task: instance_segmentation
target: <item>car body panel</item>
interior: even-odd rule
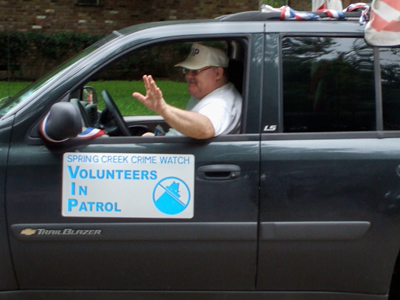
[[[261,226],[258,287],[262,290],[278,289],[289,290],[354,291],[375,294],[386,294],[390,283],[392,270],[397,258],[399,243],[392,239],[391,234],[397,235],[398,227],[396,198],[400,190],[397,169],[399,165],[398,139],[361,138],[357,139],[333,139],[271,140],[266,135],[262,143],[262,168],[260,226]],[[268,271],[279,268],[279,273]],[[388,249],[382,245],[392,245]],[[385,234],[386,229],[390,234]]]
[[[97,285],[107,289],[187,289],[206,290],[211,286],[215,289],[253,289],[256,263],[258,203],[257,196],[259,146],[257,140],[231,143],[227,142],[201,143],[141,143],[140,138],[129,138],[123,145],[109,138],[106,144],[75,145],[57,151],[41,146],[31,146],[30,156],[24,155],[28,149],[22,144],[19,148],[16,137],[10,152],[8,177],[19,179],[8,181],[8,212],[10,224],[20,226],[11,239],[17,278],[23,289],[39,287],[43,289],[94,289]],[[196,171],[201,166],[213,164],[235,164],[241,168],[241,176],[235,180],[201,179],[197,178],[195,186],[195,208],[194,217],[185,223],[169,220],[156,219],[152,220],[128,219],[66,218],[61,216],[61,179],[62,156],[65,150],[69,152],[90,153],[104,152],[111,153],[134,153],[193,154],[196,159]],[[43,228],[47,229],[68,228],[114,231],[118,234],[105,234],[102,240],[92,240],[91,236],[76,240],[50,237],[40,240],[19,238],[24,229]],[[232,236],[229,230],[237,230],[238,234]],[[161,230],[165,231],[161,239],[157,238]],[[135,233],[145,230],[143,234],[136,237]],[[212,272],[212,277],[200,275]],[[32,177],[37,171],[40,175]],[[225,153],[221,157],[216,153]],[[58,276],[61,269],[63,276]]]
[[[15,275],[13,269],[11,254],[9,250],[9,245],[6,214],[6,185],[5,187],[6,180],[7,162],[13,121],[13,117],[5,121],[0,121],[0,246],[1,244],[0,251],[0,290],[11,290],[17,288],[17,283],[15,279]]]
[[[311,32],[307,24],[299,23],[294,32],[287,32],[288,23],[280,27],[279,33],[275,33],[274,24],[267,23],[265,69],[270,71],[263,88],[263,107],[273,108],[262,112],[261,173],[259,255],[259,265],[257,283],[257,290],[271,290],[356,292],[386,295],[388,291],[400,244],[383,231],[398,235],[397,206],[395,199],[398,195],[399,185],[397,170],[398,164],[398,138],[382,139],[382,134],[374,132],[283,133],[283,79],[281,73],[282,67],[280,43],[283,36],[331,36],[352,37],[363,37],[363,27],[341,30],[347,27],[345,23],[325,22]],[[390,250],[381,248],[383,244],[390,245]]]
[[[44,107],[68,96],[68,92],[92,73],[128,49],[134,49],[136,45],[160,42],[167,33],[171,41],[199,29],[199,25],[180,25],[149,29],[124,37],[115,38],[107,45],[91,53],[84,62],[78,62],[58,80],[57,87],[50,85],[43,94],[17,113],[9,160],[7,190],[9,223],[12,231],[11,244],[18,281],[22,289],[94,289],[100,285],[102,289],[145,290],[255,290],[258,218],[259,135],[242,135],[217,138],[211,141],[194,141],[188,138],[162,138],[118,137],[100,138],[89,142],[73,139],[60,146],[46,146],[36,133],[37,123],[43,116]],[[194,217],[188,220],[66,217],[61,216],[61,173],[64,152],[75,153],[128,153],[193,154],[195,158],[195,202]],[[205,178],[199,172],[199,167],[232,165],[240,167],[240,177],[230,180],[215,178]],[[38,229],[59,230],[66,228],[80,230],[100,230],[105,233],[99,237],[39,236],[30,233]],[[196,38],[218,34],[224,36],[235,32],[226,24],[216,26],[206,25],[204,33]],[[261,55],[259,60],[248,64],[249,80],[260,80]],[[255,39],[249,38],[249,51],[260,51],[253,44],[262,42],[263,37],[260,33]],[[247,127],[255,131],[259,128],[259,119],[248,118]],[[258,102],[249,105],[249,110],[257,110]],[[248,95],[259,95],[260,90],[252,89]],[[247,32],[249,28],[242,28],[240,32]],[[176,34],[172,29],[176,27]]]

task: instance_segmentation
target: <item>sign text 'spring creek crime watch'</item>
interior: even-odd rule
[[[169,154],[86,153],[64,153],[63,163],[62,215],[66,217],[99,217],[122,218],[192,218],[194,209],[194,169],[195,163],[193,155]]]

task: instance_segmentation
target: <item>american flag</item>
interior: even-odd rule
[[[312,0],[312,11],[325,10],[325,9],[341,11],[343,10],[343,8],[341,0]],[[326,4],[328,4],[328,7],[326,7]]]
[[[400,0],[373,0],[372,4],[372,8],[370,17],[370,21],[367,25],[365,31],[365,38],[369,44],[379,46],[391,46],[400,45]]]

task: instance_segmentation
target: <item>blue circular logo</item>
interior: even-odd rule
[[[168,177],[159,181],[154,188],[152,198],[153,198],[153,202],[158,210],[165,214],[172,215],[178,214],[185,210],[188,205],[190,201],[190,191],[188,187],[185,182],[178,178],[174,177]]]

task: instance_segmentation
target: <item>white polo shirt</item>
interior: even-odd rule
[[[236,89],[232,83],[229,83],[211,92],[201,100],[191,97],[185,109],[197,112],[209,118],[214,128],[215,136],[231,133],[238,133],[240,129],[242,105],[242,98],[240,94]],[[168,136],[173,136],[184,135],[172,128],[165,134]]]

